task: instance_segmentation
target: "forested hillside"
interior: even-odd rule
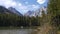
[[[34,18],[36,17],[27,17],[19,16],[11,14],[0,14],[0,26],[31,26],[29,25],[34,26],[39,26],[40,20],[38,23],[39,18],[38,20],[39,17]],[[31,23],[31,24],[30,25],[30,23]]]

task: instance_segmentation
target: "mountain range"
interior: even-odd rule
[[[9,7],[8,9],[3,6],[0,6],[0,13],[7,14],[15,14],[21,16],[23,16],[21,13],[14,8],[13,7]]]
[[[8,14],[11,13],[10,10],[9,10],[2,6],[0,6],[0,13]]]
[[[13,7],[9,7],[8,10],[12,11],[11,12],[20,16],[23,16],[21,13],[14,8]]]
[[[4,6],[0,6],[0,13],[9,14],[15,14],[21,16],[23,16],[21,13],[14,8],[13,7],[5,8]],[[25,12],[24,16],[29,16],[30,17],[35,16],[33,17],[39,16],[40,17],[42,13],[43,9],[46,15],[47,11],[46,13],[46,7],[43,7],[35,11],[29,10],[26,14]]]
[[[46,15],[47,13],[46,9],[47,11],[47,8],[45,7],[46,6],[42,7],[39,9],[35,11],[31,11],[29,10],[26,14],[25,12],[24,16],[28,16],[32,17],[33,15],[33,17],[40,16],[38,17],[42,16],[42,11],[46,12],[45,13]]]

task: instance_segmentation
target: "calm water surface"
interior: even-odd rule
[[[8,29],[4,30],[0,30],[0,34],[31,34],[32,30],[33,29],[13,29],[7,30]]]

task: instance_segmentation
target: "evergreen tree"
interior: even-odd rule
[[[53,31],[56,31],[56,32],[53,32],[56,33],[57,32],[57,27],[55,25],[57,25],[57,24],[60,25],[60,24],[58,24],[58,21],[59,21],[60,17],[57,17],[57,16],[60,16],[60,4],[59,3],[60,3],[60,0],[49,0],[51,2],[48,4],[48,23],[51,24],[52,28],[55,29]],[[59,18],[59,19],[58,19]],[[59,22],[60,23],[60,22]]]

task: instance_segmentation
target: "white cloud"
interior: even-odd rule
[[[35,9],[40,8],[39,5],[33,5],[31,6]]]
[[[38,0],[36,1],[40,4],[44,4],[46,0]]]
[[[23,10],[28,9],[28,7],[23,5],[19,6],[19,8]]]
[[[15,1],[11,0],[0,0],[0,5],[7,7],[6,8],[10,7],[14,7],[15,8],[19,10],[17,11],[23,11],[23,13],[25,13],[29,10],[37,9],[39,6],[37,5],[28,5],[26,6],[21,4],[23,3],[19,3]],[[24,2],[27,4],[28,4],[28,2]]]
[[[0,5],[2,5],[6,7],[7,8],[11,6],[16,6],[18,4],[12,0],[0,0]]]
[[[32,5],[34,7],[37,5]]]
[[[18,9],[22,10],[22,13],[25,13],[30,10],[34,10],[39,8],[39,5],[30,5],[24,6],[26,5],[19,4],[18,7]]]
[[[27,6],[22,5],[22,4],[12,0],[0,0],[0,5],[7,7],[6,8],[10,7],[14,7],[20,9],[21,10],[25,10],[23,11],[28,10]]]
[[[19,2],[18,6],[22,6],[21,2],[20,4]]]
[[[18,3],[14,2],[13,1],[12,6],[16,6],[17,4]]]

